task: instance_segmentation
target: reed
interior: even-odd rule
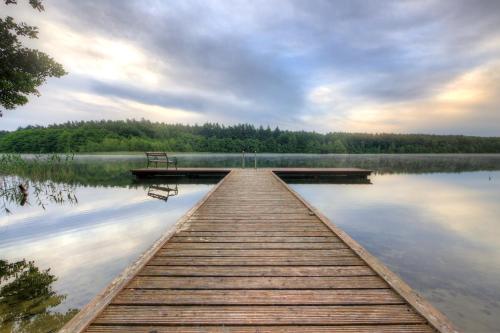
[[[73,174],[72,169],[73,159],[73,155],[36,155],[24,158],[17,154],[5,154],[0,156],[0,208],[4,210],[8,214],[13,212],[9,207],[14,206],[37,205],[44,209],[48,203],[52,203],[61,204],[66,203],[75,204],[79,201],[74,193],[75,186],[64,181],[71,178]]]

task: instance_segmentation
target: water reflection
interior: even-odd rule
[[[6,213],[12,213],[12,207],[28,205],[36,205],[44,209],[49,203],[62,204],[76,204],[78,201],[74,191],[74,186],[70,184],[58,183],[51,180],[39,181],[17,176],[0,176],[0,208]]]
[[[57,279],[54,275],[50,273],[50,269],[41,270],[31,261],[22,260],[16,262],[0,261],[0,332],[52,332],[57,330],[61,327],[78,312],[75,308],[62,312],[52,311],[52,309],[63,302],[66,296],[58,293],[53,289],[53,284]]]
[[[54,202],[48,202],[43,210],[39,205],[15,206],[11,214],[0,213],[0,259],[10,262],[15,262],[28,258],[35,262],[41,273],[50,268],[50,274],[59,277],[51,283],[51,287],[55,295],[66,295],[57,302],[51,302],[50,317],[44,314],[23,329],[27,332],[43,332],[56,331],[61,324],[70,318],[71,309],[81,308],[106,286],[126,267],[134,261],[161,236],[213,186],[213,182],[206,184],[181,183],[177,185],[165,184],[138,183],[130,179],[129,185],[121,187],[87,186],[74,185],[73,194],[79,199],[77,204],[61,204]],[[168,202],[148,196],[151,187],[170,188]],[[21,296],[13,301],[23,301]],[[11,332],[10,328],[6,328],[5,332]],[[60,318],[60,322],[56,322],[55,318]]]
[[[500,155],[289,155],[259,154],[259,167],[361,167],[376,170],[370,186],[339,183],[337,179],[328,184],[322,178],[315,184],[297,184],[292,186],[311,202],[442,310],[466,332],[496,332],[500,326],[500,245],[497,241],[500,237],[500,185]],[[55,330],[70,317],[73,309],[82,307],[167,230],[206,193],[219,179],[176,179],[160,183],[155,179],[137,181],[129,174],[129,169],[145,165],[144,156],[94,156],[76,156],[74,162],[58,166],[56,172],[32,172],[28,169],[19,169],[7,176],[1,176],[8,186],[3,203],[12,214],[0,210],[0,258],[9,264],[28,258],[35,262],[39,272],[55,276],[49,289],[59,302],[48,301],[48,316],[43,310],[38,317],[21,328],[30,332],[44,332]],[[232,167],[241,165],[241,156],[237,154],[178,154],[180,166]],[[37,193],[33,184],[27,187],[27,197],[17,187],[19,180],[49,185]],[[3,317],[7,303],[1,303]],[[36,193],[40,194],[42,205],[36,198]]]
[[[500,332],[500,242],[500,204],[500,171],[453,174],[403,175],[372,175],[373,186],[303,184],[291,185],[306,199],[396,272],[407,282],[447,315],[458,327],[467,332]]]
[[[179,194],[178,189],[178,184],[173,185],[168,184],[164,185],[149,185],[147,195],[154,198],[162,200],[166,202],[170,196],[176,196]]]

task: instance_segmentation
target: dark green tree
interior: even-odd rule
[[[37,126],[29,126],[10,132],[0,133],[0,153],[47,153],[133,151],[163,150],[173,152],[228,152],[239,153],[243,150],[251,152],[256,150],[260,153],[268,152],[277,153],[500,153],[500,137],[480,137],[453,135],[397,134],[382,133],[378,134],[356,133],[331,133],[323,134],[312,132],[280,130],[261,130],[247,124],[227,126],[216,124],[191,125],[156,123],[143,120],[109,121],[100,121],[70,122],[43,127]]]
[[[35,39],[38,38],[38,28],[27,24],[23,22],[18,23],[10,15],[0,19],[0,106],[7,110],[28,103],[28,95],[40,95],[37,87],[44,83],[48,77],[60,77],[66,74],[62,65],[58,63],[48,55],[35,49],[31,49],[24,46],[21,42],[21,38]],[[30,5],[35,9],[42,12],[44,8],[40,0],[29,0]],[[6,5],[13,5],[17,4],[17,0],[4,0]],[[3,111],[0,107],[0,117]]]

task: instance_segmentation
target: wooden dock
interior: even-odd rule
[[[270,170],[234,169],[178,222],[175,229],[166,234],[147,252],[89,304],[63,328],[61,332],[113,333],[118,332],[148,333],[257,332],[373,332],[384,333],[407,332],[457,332],[446,318],[353,240],[302,199]]]
[[[371,170],[356,168],[261,168],[258,170],[269,170],[280,176],[299,178],[324,177],[332,177],[345,178],[349,177],[354,178],[365,178],[371,174]],[[132,169],[131,173],[138,178],[171,177],[190,177],[199,178],[217,176],[224,176],[234,169],[228,168],[151,168],[140,168],[136,169]]]

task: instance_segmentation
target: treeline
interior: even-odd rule
[[[77,152],[148,151],[205,152],[233,152],[250,151],[280,153],[500,153],[500,137],[479,137],[452,135],[393,134],[337,133],[322,134],[314,132],[281,130],[261,127],[245,124],[226,126],[215,123],[207,123],[203,125],[167,124],[143,120],[108,121],[101,121],[70,122],[43,127],[39,126],[30,126],[10,132],[0,132],[0,152],[30,153]]]

